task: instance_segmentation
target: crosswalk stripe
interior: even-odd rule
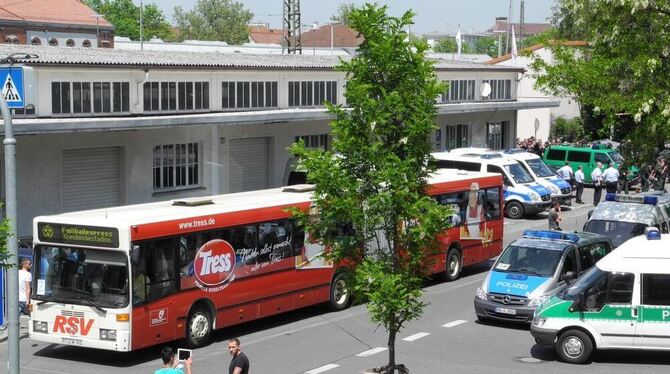
[[[378,347],[356,354],[356,356],[361,357],[366,357],[382,352],[387,350],[389,348],[383,347]]]
[[[320,373],[339,367],[339,365],[335,364],[328,364],[323,366],[304,372],[306,373],[304,374],[316,374]]]
[[[430,335],[430,333],[423,332],[419,332],[421,333],[414,334],[403,339],[402,340],[410,342],[417,340],[426,336]]]
[[[450,322],[443,325],[443,327],[448,328],[449,328],[465,323],[469,322],[465,320],[456,320],[451,322]]]

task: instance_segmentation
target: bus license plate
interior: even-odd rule
[[[499,313],[512,315],[516,315],[516,310],[507,308],[496,307],[495,310],[495,312]]]
[[[82,340],[80,339],[66,338],[62,338],[62,343],[65,344],[73,345],[77,345],[81,346],[82,344]]]

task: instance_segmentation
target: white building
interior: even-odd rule
[[[300,136],[311,147],[329,147],[329,117],[321,103],[326,100],[344,104],[344,74],[334,70],[341,56],[228,54],[43,47],[0,45],[0,56],[20,52],[40,56],[24,64],[33,67],[37,83],[34,110],[16,114],[18,217],[19,237],[31,236],[31,220],[37,215],[280,186],[289,155],[286,149]],[[437,129],[430,140],[436,150],[473,145],[487,145],[494,148],[511,146],[516,136],[516,115],[519,110],[557,106],[558,102],[545,99],[517,99],[517,79],[523,72],[522,68],[440,61],[435,66],[438,79],[451,82],[450,89],[438,102]],[[489,97],[481,97],[480,90],[487,82],[493,89]]]

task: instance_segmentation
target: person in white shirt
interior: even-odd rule
[[[607,193],[616,193],[617,186],[620,175],[619,176],[619,171],[615,168],[614,163],[610,163],[610,165],[602,174],[602,178],[605,182]]]
[[[576,196],[576,203],[579,204],[584,204],[582,200],[582,195],[584,188],[584,179],[585,177],[583,171],[583,166],[580,165],[575,173]]]
[[[601,199],[602,190],[603,186],[602,171],[602,163],[597,161],[597,167],[593,171],[591,175],[592,181],[594,185],[594,206],[597,206]]]
[[[569,163],[570,162],[566,162],[565,165],[558,170],[557,173],[561,178],[569,182],[571,181],[572,177],[573,171]]]
[[[30,272],[31,263],[29,259],[23,258],[21,261],[21,268],[18,273],[18,278],[19,280],[18,285],[19,289],[18,291],[20,312],[24,314],[29,315],[29,310],[28,306],[30,302],[30,296],[31,290],[30,285],[32,280],[32,276]]]

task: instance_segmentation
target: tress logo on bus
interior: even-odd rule
[[[69,317],[58,315],[55,318],[53,328],[53,332],[58,333],[66,334],[75,335],[79,333],[83,336],[87,336],[91,329],[94,322],[94,320],[92,319],[87,320],[83,317]]]
[[[227,282],[232,281],[236,263],[236,256],[235,251],[229,243],[223,240],[217,239],[205,243],[197,252],[194,262],[194,271],[198,286],[204,289],[206,288],[220,286]]]

